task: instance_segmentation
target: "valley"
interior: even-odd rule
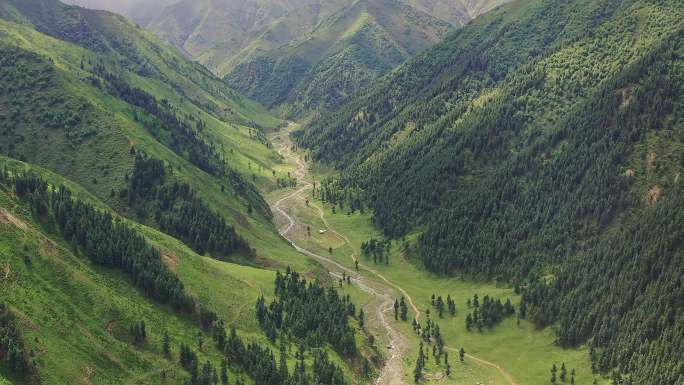
[[[366,314],[373,315],[368,321],[368,331],[378,338],[377,346],[386,353],[385,361],[374,385],[399,385],[412,383],[412,371],[419,339],[409,325],[392,319],[393,301],[403,296],[409,308],[410,317],[420,323],[426,319],[425,310],[430,311],[429,296],[435,293],[450,293],[461,300],[476,294],[504,298],[518,296],[508,287],[470,282],[466,279],[447,279],[434,276],[409,261],[397,245],[393,246],[389,264],[374,264],[361,256],[360,249],[361,243],[373,237],[380,237],[378,230],[373,226],[367,213],[349,215],[333,211],[331,206],[320,201],[312,193],[314,183],[330,172],[304,161],[305,152],[297,151],[289,136],[298,125],[290,123],[287,127],[271,136],[272,142],[284,159],[289,171],[299,182],[295,190],[269,195],[275,215],[274,220],[282,235],[299,252],[320,262],[334,278],[351,277],[351,284],[372,298],[364,298]],[[453,360],[453,375],[446,377],[443,366],[431,365],[426,376],[426,383],[477,383],[499,385],[546,384],[548,371],[552,364],[564,364],[576,370],[575,382],[590,384],[594,382],[586,349],[563,349],[553,346],[553,335],[549,330],[537,332],[527,320],[516,326],[515,320],[507,320],[494,330],[483,333],[469,332],[462,326],[465,318],[465,301],[458,300],[456,319],[438,319],[442,332],[447,338],[445,349]],[[462,346],[466,351],[464,363],[458,362],[458,352]]]
[[[677,0],[0,0],[0,385],[684,385],[684,98],[684,6]]]

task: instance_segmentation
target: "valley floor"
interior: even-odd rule
[[[445,384],[538,385],[549,383],[551,366],[565,364],[568,371],[575,369],[575,384],[591,384],[594,380],[586,349],[561,349],[554,344],[554,332],[549,328],[540,331],[524,320],[507,319],[493,329],[482,332],[466,330],[464,320],[469,311],[465,300],[476,294],[481,298],[487,295],[504,301],[509,297],[517,307],[520,298],[507,286],[475,282],[461,278],[446,278],[434,276],[415,264],[400,249],[398,242],[393,242],[389,264],[376,264],[359,253],[361,243],[372,237],[383,239],[372,224],[368,214],[352,214],[334,213],[331,207],[315,199],[312,192],[315,182],[330,172],[308,165],[296,150],[288,136],[297,125],[292,124],[271,136],[274,147],[278,149],[291,174],[299,182],[295,189],[273,191],[268,198],[275,216],[274,220],[281,234],[299,252],[320,262],[335,279],[348,275],[352,285],[344,291],[357,291],[352,298],[362,301],[367,319],[366,332],[374,336],[376,348],[383,353],[385,361],[374,383],[378,385],[400,385],[413,383],[413,374],[420,338],[412,329],[411,318],[422,324],[429,318],[430,298],[432,294],[444,296],[450,295],[456,300],[457,312],[454,317],[437,318],[436,313],[432,318],[440,327],[446,341],[446,348],[452,368],[451,375],[446,376],[444,363],[436,364],[429,354],[422,382]],[[409,308],[409,322],[395,321],[393,301],[401,297],[405,298]],[[466,352],[465,361],[459,362],[458,351],[462,346]],[[354,264],[358,259],[358,271]]]

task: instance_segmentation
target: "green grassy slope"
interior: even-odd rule
[[[555,325],[559,345],[571,346],[588,342],[595,350],[592,358],[597,370],[639,383],[677,383],[683,373],[671,353],[681,351],[681,339],[670,339],[682,329],[681,304],[660,301],[681,290],[677,277],[682,256],[680,222],[682,155],[682,9],[678,2],[661,1],[597,2],[519,1],[489,13],[404,65],[368,89],[364,96],[309,126],[298,136],[300,143],[311,148],[313,156],[343,169],[343,175],[324,186],[326,200],[357,210],[364,202],[372,207],[375,223],[389,236],[399,238],[416,230],[415,251],[425,265],[435,273],[448,275],[464,271],[476,277],[502,279],[524,286],[524,302],[533,307],[532,319],[539,327]],[[665,309],[654,315],[649,304],[656,302]]]
[[[126,274],[91,263],[81,250],[63,239],[50,223],[39,221],[26,200],[17,199],[12,188],[3,183],[0,189],[0,299],[17,318],[22,340],[33,369],[29,380],[24,381],[5,366],[5,356],[0,362],[0,378],[11,384],[37,383],[146,384],[186,383],[191,375],[177,363],[180,345],[185,344],[198,351],[200,363],[211,362],[217,369],[224,355],[216,348],[211,333],[200,330],[195,314],[180,314],[168,306],[157,303],[138,289]],[[212,311],[230,327],[234,326],[243,339],[277,350],[276,346],[269,343],[256,321],[255,304],[260,295],[270,300],[273,295],[275,271],[223,262],[198,255],[185,245],[161,232],[115,215],[115,219],[135,229],[160,251],[165,266],[181,280],[187,292],[201,307]],[[111,209],[82,187],[47,170],[8,158],[1,158],[0,168],[14,175],[31,171],[54,186],[63,185],[72,190],[75,198],[93,205],[102,211]],[[331,350],[326,349],[335,363],[340,366],[349,383],[360,383],[356,376],[357,371]],[[147,339],[141,343],[134,343],[130,327],[141,320],[147,325]],[[250,378],[231,363],[229,376],[232,384],[239,377],[250,383]],[[163,350],[164,333],[170,336],[171,357],[166,357]],[[304,271],[309,276],[327,277],[319,269]],[[295,366],[295,357],[294,353],[286,355],[291,367]],[[312,357],[307,352],[306,365],[312,365]],[[198,335],[204,340],[202,349],[198,348]],[[296,344],[288,349],[296,352]]]
[[[587,346],[566,349],[555,344],[556,337],[552,328],[539,330],[529,320],[522,320],[518,326],[515,317],[506,319],[494,328],[481,333],[475,330],[466,331],[465,318],[472,310],[465,303],[476,294],[481,298],[485,295],[503,300],[510,299],[518,309],[520,297],[512,288],[501,282],[486,282],[474,280],[467,276],[445,277],[426,271],[414,253],[404,250],[402,241],[393,242],[387,266],[383,263],[374,264],[372,258],[361,256],[361,244],[371,238],[382,239],[382,233],[374,226],[369,213],[348,215],[338,210],[333,214],[331,204],[323,204],[327,220],[333,228],[347,236],[352,244],[352,248],[337,239],[331,241],[316,237],[322,250],[332,245],[334,260],[353,269],[349,254],[360,255],[360,262],[372,268],[393,283],[402,287],[410,295],[421,312],[421,323],[425,322],[425,310],[430,310],[432,319],[438,324],[448,346],[458,349],[464,347],[467,352],[501,366],[519,384],[547,384],[551,366],[563,364],[576,370],[576,383],[592,383],[595,378],[600,383],[607,382],[600,375],[592,373]],[[509,384],[496,370],[467,359],[465,363],[459,363],[457,352],[449,351],[449,357],[452,368],[452,376],[442,379],[445,369],[444,365],[435,365],[431,358],[425,371],[425,383],[445,383],[449,384],[474,383]],[[406,376],[411,379],[420,339],[412,329],[410,320],[415,316],[409,308],[409,321],[395,323],[409,337],[408,358],[405,363]],[[450,295],[455,300],[457,310],[455,318],[447,315],[440,319],[429,302],[432,294],[444,296]],[[411,234],[406,239],[414,241],[416,234]]]
[[[29,208],[24,203],[14,199],[12,191],[3,189],[0,199],[0,261],[3,271],[0,287],[2,298],[19,317],[25,340],[37,365],[38,375],[42,383],[75,383],[80,382],[106,384],[142,383],[163,383],[162,376],[173,381],[185,381],[189,375],[176,364],[176,357],[180,343],[194,346],[200,331],[194,320],[187,316],[178,316],[168,307],[154,304],[132,285],[129,278],[117,272],[94,266],[86,261],[83,256],[75,254],[71,245],[44,230],[41,224],[35,222]],[[268,293],[274,276],[273,272],[223,263],[219,265],[210,259],[199,256],[169,237],[148,228],[140,228],[169,259],[167,264],[182,279],[190,293],[253,339],[263,340],[256,325],[252,321],[254,303],[262,290]],[[132,344],[127,327],[143,319],[148,326],[148,342],[138,346]],[[162,338],[165,330],[171,336],[174,358],[166,359],[162,353]],[[72,187],[77,186],[44,170],[31,168],[48,179]],[[208,342],[203,358],[220,363],[220,354]],[[16,170],[27,170],[28,166],[12,161],[2,162]],[[75,195],[86,200],[89,194],[78,188]]]
[[[275,269],[290,266],[310,277],[327,277],[318,265],[293,250],[278,234],[270,219],[270,213],[256,186],[268,192],[278,188],[276,179],[286,177],[280,158],[265,138],[265,133],[283,123],[257,104],[239,95],[207,71],[117,15],[74,8],[49,0],[0,2],[0,45],[2,49],[0,112],[2,166],[35,172],[54,186],[65,184],[80,198],[100,209],[116,212],[115,218],[144,236],[161,254],[162,260],[200,307],[214,312],[229,325],[236,326],[241,338],[277,350],[263,335],[255,319],[255,302],[260,295],[271,296]],[[0,298],[18,318],[24,344],[41,383],[145,384],[186,383],[191,375],[177,363],[181,342],[197,350],[197,313],[181,315],[143,295],[125,274],[95,266],[54,231],[37,222],[26,202],[15,199],[11,190],[5,188],[0,199],[0,263],[3,267]],[[190,247],[154,228],[135,222],[140,217],[121,192],[130,187],[136,153],[161,160],[174,181],[187,183],[203,203],[227,221],[256,251],[255,255],[232,255],[230,260],[246,261],[251,266],[241,266],[198,255]],[[204,333],[205,347],[199,358],[219,368],[222,356],[208,333]],[[325,349],[342,369],[348,383],[358,383],[354,376],[358,370],[329,349]],[[141,320],[147,324],[147,343],[135,345],[129,328]],[[170,334],[173,356],[168,360],[162,353],[162,336],[166,330]],[[231,373],[231,384],[241,377],[250,385],[249,373]],[[4,376],[11,372],[1,357],[0,372]],[[305,360],[309,368],[314,360],[308,351]],[[294,353],[286,355],[291,367],[295,364]],[[8,378],[11,383],[23,384],[17,377]]]
[[[131,173],[134,158],[130,148],[146,152],[151,157],[163,160],[180,180],[189,183],[198,194],[256,248],[259,257],[295,263],[306,271],[308,264],[281,241],[269,219],[255,210],[250,215],[249,208],[265,207],[255,190],[254,183],[268,190],[276,188],[275,179],[284,177],[278,170],[280,159],[261,133],[281,123],[257,104],[246,99],[228,88],[206,70],[191,62],[119,16],[69,7],[41,14],[36,2],[1,3],[2,14],[0,43],[5,51],[12,54],[2,69],[3,92],[0,96],[3,141],[0,150],[4,154],[42,166],[71,179],[122,214],[130,216],[129,208],[110,193],[127,187],[126,175]],[[241,181],[229,176],[210,174],[197,167],[184,151],[174,151],[168,136],[153,134],[147,122],[154,120],[148,113],[111,93],[96,70],[100,65],[109,73],[114,73],[126,82],[140,88],[160,101],[165,99],[177,116],[203,120],[204,129],[195,133],[199,142],[209,143],[215,148],[215,155],[225,160],[229,168],[242,175]],[[54,23],[60,16],[73,23]],[[57,7],[53,1],[45,1],[45,7]],[[38,32],[35,27],[54,37]]]

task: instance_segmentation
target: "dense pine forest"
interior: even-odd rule
[[[49,384],[231,385],[506,384],[684,385],[684,62],[684,10],[681,0],[262,0],[162,1],[154,19],[129,20],[114,13],[68,5],[57,0],[0,0],[0,385]]]
[[[313,347],[320,347],[324,343],[330,343],[337,351],[346,356],[352,356],[357,352],[353,329],[348,321],[350,316],[356,317],[356,308],[349,298],[340,296],[335,288],[326,288],[318,283],[309,283],[296,272],[292,271],[288,268],[284,275],[277,271],[275,283],[275,291],[276,299],[268,305],[262,296],[257,302],[256,306],[257,318],[263,330],[271,340],[275,341],[278,330],[297,339],[306,346]]]
[[[171,272],[162,261],[161,254],[145,241],[143,237],[130,227],[113,218],[111,213],[100,211],[91,205],[73,198],[70,190],[62,186],[54,188],[35,175],[27,174],[13,176],[4,171],[0,175],[0,183],[11,184],[16,196],[29,202],[35,215],[47,228],[52,229],[84,254],[95,264],[109,268],[118,269],[126,273],[135,285],[151,298],[161,302],[171,304],[178,312],[194,312],[195,306],[193,299],[187,295],[182,284],[176,275]]]
[[[231,361],[236,363],[259,384],[265,384],[306,385],[310,384],[331,385],[347,385],[341,371],[335,364],[331,362],[328,355],[325,351],[317,350],[312,350],[313,362],[309,370],[305,362],[306,350],[301,344],[295,354],[297,362],[292,373],[288,368],[286,358],[287,351],[285,345],[281,345],[277,363],[273,351],[253,343],[246,345],[232,328],[225,344],[226,355]]]
[[[225,219],[208,207],[206,203],[194,192],[189,184],[173,181],[172,171],[168,170],[162,161],[149,158],[144,154],[138,153],[136,157],[133,172],[129,179],[129,188],[122,190],[118,193],[119,197],[126,200],[128,205],[132,207],[137,217],[143,221],[149,217],[153,218],[154,223],[163,231],[181,240],[200,254],[208,253],[224,259],[235,253],[241,253],[247,255],[253,255],[253,251],[244,239],[236,233],[233,227],[226,224]]]
[[[607,373],[615,369],[626,383],[676,383],[683,381],[681,341],[672,337],[682,332],[681,288],[682,229],[680,173],[684,170],[682,97],[684,89],[682,7],[675,1],[544,1],[495,12],[450,36],[445,42],[409,61],[352,103],[312,124],[296,136],[300,144],[310,148],[314,157],[342,169],[342,176],[324,181],[325,197],[360,196],[373,211],[375,223],[390,237],[399,238],[419,229],[415,252],[427,268],[442,275],[463,271],[480,278],[505,280],[521,287],[528,314],[541,327],[558,322],[558,343],[569,347],[589,342],[596,371]],[[336,202],[351,205],[351,200],[336,198]]]

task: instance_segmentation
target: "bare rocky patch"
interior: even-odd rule
[[[653,185],[648,191],[646,197],[645,196],[647,205],[651,206],[655,205],[660,198],[662,194],[662,191],[661,187],[657,185]]]
[[[11,225],[16,227],[24,231],[26,231],[28,228],[27,224],[14,216],[10,212],[0,206],[0,224]]]
[[[162,252],[162,257],[163,261],[171,271],[176,272],[179,261],[180,260],[178,256],[172,253],[168,252],[164,252],[163,254]]]

